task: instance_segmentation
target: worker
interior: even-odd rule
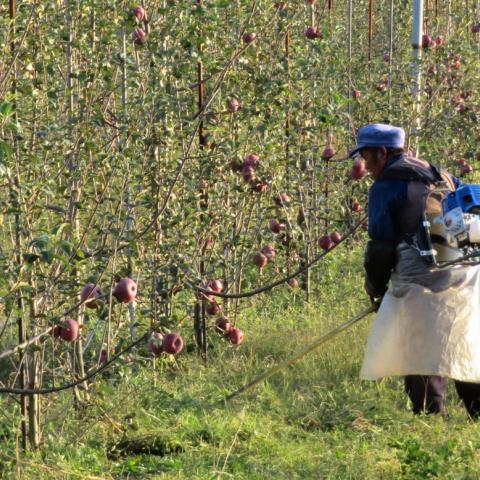
[[[456,177],[424,161],[405,154],[404,147],[405,133],[402,128],[381,124],[369,124],[359,129],[356,148],[349,155],[363,157],[366,167],[374,181],[369,191],[368,208],[368,232],[370,239],[365,250],[365,290],[378,308],[367,342],[360,378],[373,380],[389,376],[404,376],[406,392],[411,400],[414,413],[436,413],[449,417],[444,405],[448,378],[454,379],[456,389],[470,416],[475,419],[480,417],[480,327],[480,266],[455,265],[441,269],[424,260],[433,252],[419,244],[425,233],[423,214],[435,186],[441,181],[446,189],[453,191],[462,184]]]

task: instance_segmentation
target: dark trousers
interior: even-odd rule
[[[405,377],[405,389],[413,405],[413,413],[419,413],[423,412],[432,413],[446,413],[444,403],[447,385],[447,378],[436,376],[409,375]],[[480,418],[480,383],[472,383],[455,380],[456,391],[463,402],[468,413],[474,419]]]

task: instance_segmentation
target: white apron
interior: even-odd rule
[[[373,380],[388,376],[402,376],[411,374],[432,375],[439,375],[467,382],[480,382],[480,266],[457,266],[439,270],[428,268],[415,250],[403,243],[397,247],[398,261],[391,278],[391,283],[374,320],[368,339],[360,378]]]

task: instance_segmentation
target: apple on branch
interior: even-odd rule
[[[244,338],[244,334],[243,333],[240,329],[236,327],[232,327],[229,333],[228,334],[228,338],[231,343],[235,345],[238,345],[242,343]]]
[[[275,219],[272,219],[270,223],[270,229],[273,233],[278,234],[283,230],[287,227],[286,226],[285,224],[280,222]]]
[[[221,310],[221,306],[217,303],[214,301],[209,303],[208,303],[205,308],[206,313],[209,315],[214,315],[218,314]]]
[[[334,243],[330,235],[324,235],[319,238],[318,243],[319,247],[326,251],[331,249],[334,245]]]
[[[268,257],[270,260],[274,260],[276,255],[276,251],[274,247],[272,245],[268,244],[269,245],[265,245],[261,250],[261,253]]]
[[[229,321],[227,317],[220,317],[216,320],[215,325],[215,329],[219,334],[224,335],[228,334],[231,330],[233,327]]]
[[[92,283],[88,283],[82,290],[80,295],[80,299],[88,308],[95,309],[103,305],[105,303],[102,299],[103,295],[102,296],[102,291],[99,287]]]
[[[163,352],[170,354],[175,355],[181,352],[184,346],[184,342],[182,338],[178,333],[173,332],[166,335],[163,339]]]
[[[124,303],[130,303],[134,301],[136,297],[137,293],[137,285],[132,279],[128,278],[122,278],[115,286],[113,290],[113,295],[119,302]]]
[[[133,9],[133,13],[136,18],[139,22],[141,22],[145,19],[145,15],[146,13],[144,8],[140,4]]]
[[[257,252],[253,257],[253,262],[257,267],[261,269],[267,265],[268,261],[268,257],[265,255],[259,252]]]
[[[358,158],[353,161],[351,172],[352,179],[359,180],[365,176],[367,172],[364,160]]]
[[[59,337],[65,341],[69,342],[73,342],[78,338],[79,330],[79,326],[76,320],[68,319],[53,328],[53,334],[55,337]]]

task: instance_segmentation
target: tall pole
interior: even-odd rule
[[[391,85],[392,87],[392,80],[393,58],[393,42],[394,20],[394,0],[390,0],[389,19],[389,75],[388,86],[389,98],[388,102],[389,106],[389,115],[391,112],[392,90]]]
[[[17,71],[15,57],[15,36],[16,30],[15,26],[16,8],[16,0],[9,0],[9,15],[11,23],[10,28],[11,39],[10,46],[11,55],[13,60],[11,94],[12,92],[14,107],[14,117],[17,121],[16,103]],[[19,207],[17,203],[17,196],[15,191],[20,189],[18,176],[16,176],[14,182],[11,192],[12,202],[17,207],[14,215],[15,221],[15,235],[16,259],[19,270],[21,261],[21,233]],[[25,395],[20,395],[21,431],[22,435],[21,440],[21,444],[24,451],[27,447],[27,399]],[[26,327],[23,316],[23,302],[22,293],[18,292],[17,303],[19,314],[17,322],[18,328],[18,337],[19,343],[23,343],[26,339]],[[20,352],[19,358],[20,370],[20,388],[25,389],[27,380],[24,354]],[[18,162],[18,145],[16,136],[13,141],[16,158]]]
[[[369,3],[369,22],[368,53],[368,57],[369,61],[371,60],[372,46],[373,37],[374,23],[374,0],[370,0]]]
[[[413,92],[414,114],[412,131],[413,141],[413,148],[415,156],[419,156],[419,144],[418,139],[420,132],[421,95],[421,68],[422,48],[423,26],[423,0],[414,0],[412,41],[413,55],[413,66],[412,70],[413,82]]]
[[[347,44],[348,66],[348,97],[352,99],[352,74],[351,70],[352,50],[352,17],[353,13],[352,0],[348,0],[347,23]],[[348,105],[348,112],[349,116],[348,121],[350,127],[351,119],[351,103],[349,100]]]

